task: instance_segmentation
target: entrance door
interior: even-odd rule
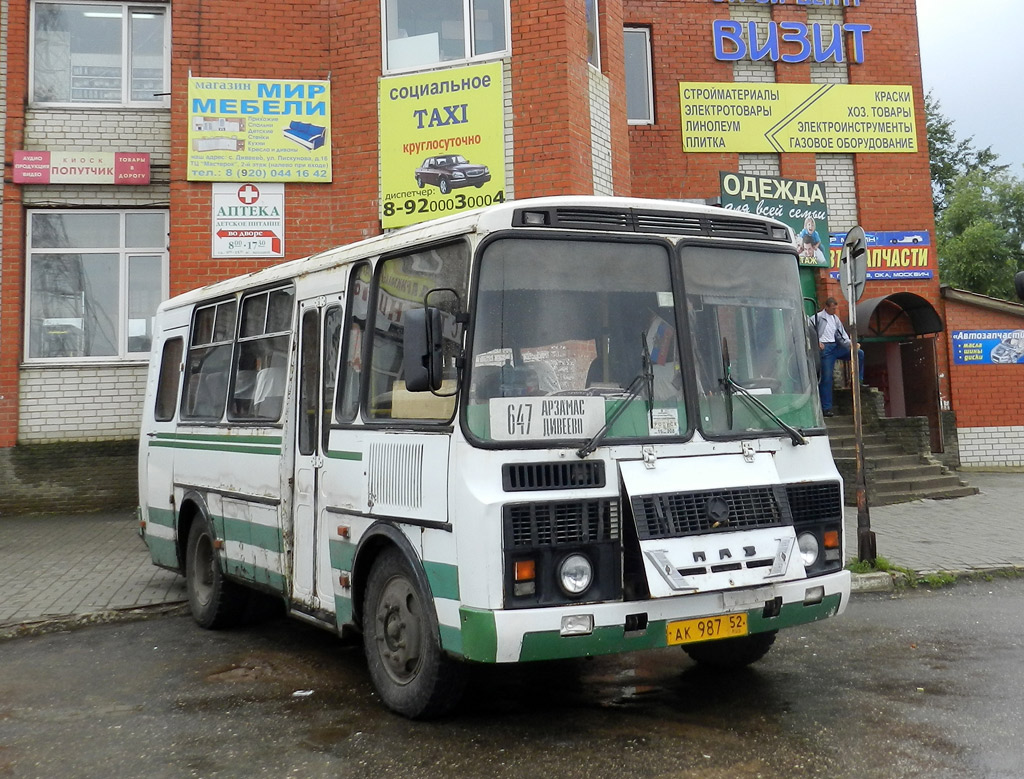
[[[928,418],[931,448],[932,452],[942,452],[943,448],[939,415],[939,395],[934,340],[930,338],[920,338],[900,344],[906,416],[924,416]]]
[[[327,542],[321,531],[320,483],[334,391],[341,317],[340,304],[321,297],[300,303],[298,380],[297,389],[296,440],[293,497],[293,522],[294,544],[293,599],[314,608],[321,608],[320,597],[331,597],[329,590],[325,595],[317,585],[316,573],[320,558],[327,554]]]

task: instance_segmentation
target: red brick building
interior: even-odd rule
[[[394,159],[381,118],[393,96],[415,95],[415,77],[447,80],[470,97],[451,101],[439,124],[465,120],[467,104],[499,121],[501,130],[481,139],[499,149],[486,162],[505,199],[570,192],[716,201],[722,171],[822,183],[827,194],[830,230],[841,233],[858,223],[877,236],[917,236],[929,247],[934,234],[915,0],[830,0],[826,3],[620,0],[380,0],[203,3],[193,0],[149,3],[3,0],[2,134],[4,160],[0,326],[0,477],[16,496],[47,495],[51,505],[75,505],[95,472],[67,488],[63,465],[46,477],[36,468],[14,472],[15,452],[54,445],[71,454],[39,458],[59,464],[82,453],[68,442],[113,445],[122,468],[131,460],[145,378],[147,318],[159,300],[194,287],[386,230],[386,205],[403,201],[384,190]],[[268,98],[281,80],[285,99],[309,82],[331,87],[326,112],[315,119],[329,130],[327,178],[283,180],[282,253],[216,256],[214,203],[217,184],[239,180],[240,168],[205,179],[195,171],[200,150],[240,143],[208,123],[197,106],[215,108],[235,129],[254,119],[227,91],[216,102],[190,101],[190,86],[235,89],[249,80]],[[815,152],[739,147],[687,150],[680,84],[758,85],[770,94],[799,85],[829,87],[835,95],[853,95],[857,86],[895,86],[903,90],[902,131],[917,147],[885,147],[894,125],[870,125],[873,148],[854,141]],[[923,413],[932,419],[935,449],[945,449],[939,416],[950,409],[949,352],[943,336],[907,310],[929,310],[942,329],[937,257],[924,251],[926,274],[878,276],[866,284],[867,313],[890,312],[883,330],[864,328],[869,376],[885,393],[892,414]],[[148,156],[146,181],[107,180],[107,154]],[[28,153],[46,152],[57,180],[31,179]],[[930,375],[908,377],[900,353],[924,354]],[[840,296],[837,281],[818,271],[816,297]],[[74,155],[98,159],[90,175],[75,175]],[[252,110],[284,113],[283,103],[264,102]],[[846,120],[825,108],[815,120]],[[496,67],[481,78],[470,67]]]

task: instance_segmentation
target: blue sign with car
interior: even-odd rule
[[[1024,330],[989,330],[971,331],[960,330],[952,332],[952,337],[954,364],[992,365],[997,364],[1017,364],[1024,363]]]

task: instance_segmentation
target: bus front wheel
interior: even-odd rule
[[[208,523],[203,517],[197,517],[190,528],[186,553],[186,578],[189,606],[194,620],[204,629],[216,629],[230,626],[238,621],[245,606],[246,594],[244,589],[224,577],[215,552],[213,535]]]
[[[777,630],[744,636],[684,645],[683,649],[697,664],[712,668],[726,670],[742,668],[759,660],[767,654],[776,639]]]
[[[363,613],[363,630],[364,648],[371,677],[378,693],[389,708],[409,718],[424,719],[443,715],[457,704],[465,687],[465,668],[444,655],[439,643],[437,622],[431,604],[417,583],[409,564],[397,549],[388,549],[376,561],[367,582]]]

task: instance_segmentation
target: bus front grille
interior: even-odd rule
[[[619,509],[617,500],[605,498],[576,501],[552,502],[536,502],[505,505],[503,512],[507,548],[552,546],[609,541],[619,538]]]
[[[640,540],[678,537],[720,531],[755,529],[789,524],[785,507],[785,493],[780,494],[782,487],[761,486],[741,488],[633,496],[631,503]]]
[[[838,482],[821,482],[819,483],[797,484],[786,485],[787,494],[794,523],[814,522],[829,519],[839,519],[842,515],[842,500]]]

